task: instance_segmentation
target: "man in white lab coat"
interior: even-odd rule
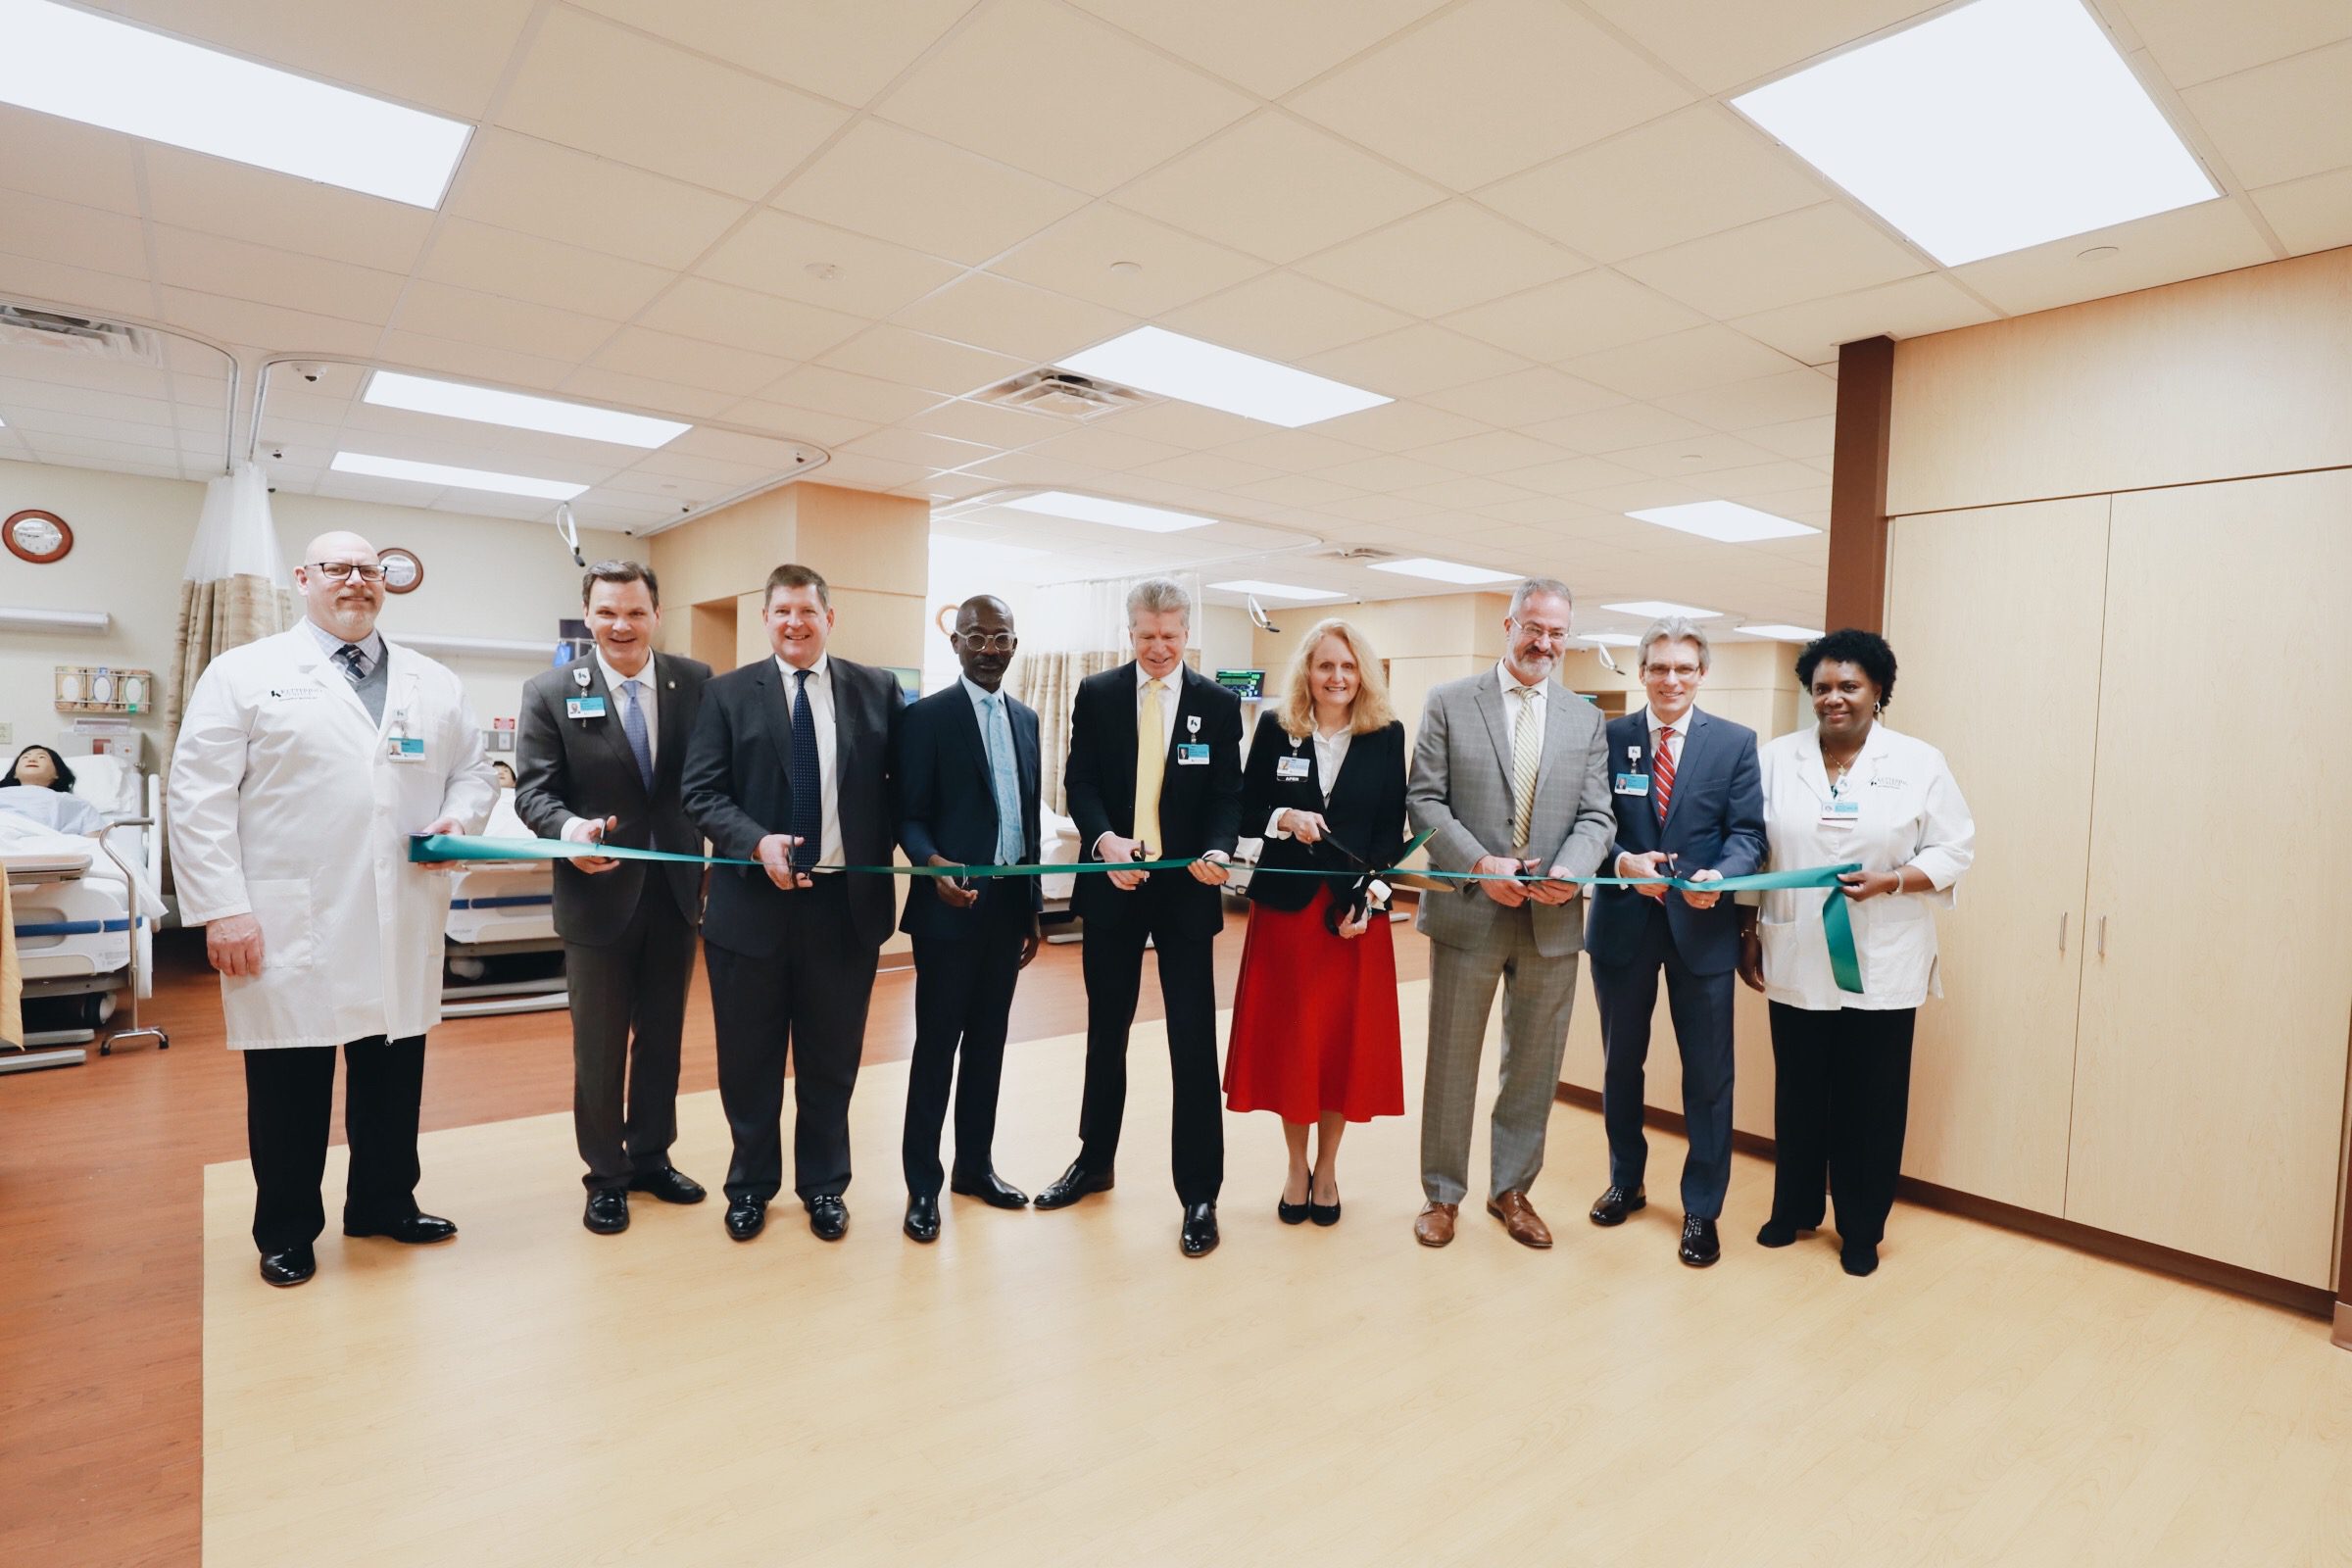
[[[207,956],[220,974],[229,1048],[244,1052],[261,1277],[273,1286],[301,1285],[316,1271],[313,1244],[325,1226],[320,1191],[328,1140],[336,1047],[348,1062],[346,1129],[351,1152],[343,1234],[420,1244],[454,1237],[452,1222],[419,1212],[415,1200],[424,1032],[439,1019],[443,932],[451,893],[444,875],[407,860],[408,834],[479,832],[498,795],[480,731],[452,671],[375,632],[385,591],[377,554],[361,536],[336,531],[311,541],[294,572],[307,614],[294,629],[222,654],[204,670],[185,712],[169,778],[171,841],[183,924],[207,926]]]

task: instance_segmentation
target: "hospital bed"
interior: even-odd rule
[[[470,861],[452,873],[452,903],[445,928],[448,972],[443,985],[443,1016],[462,1017],[558,1009],[569,1004],[561,966],[562,942],[555,932],[552,913],[554,875],[553,861]],[[502,790],[484,834],[496,838],[535,837],[514,812],[512,789]],[[555,955],[552,963],[526,961],[535,956]]]

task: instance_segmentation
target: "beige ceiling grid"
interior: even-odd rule
[[[2352,21],[2341,0],[2098,0],[2095,9],[2228,193],[2215,202],[1957,269],[1940,268],[1724,106],[1742,88],[1929,11],[1914,0],[1809,0],[1756,7],[1698,0],[106,0],[105,11],[479,126],[442,210],[433,214],[0,107],[0,294],[172,325],[239,354],[319,361],[317,383],[274,372],[258,442],[282,489],[533,516],[548,506],[327,471],[338,449],[588,482],[582,521],[643,530],[790,471],[795,441],[828,451],[827,481],[963,503],[1011,487],[1065,487],[1219,516],[1217,528],[1152,537],[986,510],[943,515],[942,532],[1029,543],[1076,575],[1289,551],[1242,572],[1372,597],[1420,586],[1324,557],[1341,545],[1568,574],[1588,600],[1663,596],[1772,621],[1818,621],[1825,540],[1717,545],[1624,517],[1626,509],[1724,498],[1826,526],[1836,345],[1882,331],[1904,337],[2352,242]],[[1165,401],[1080,424],[971,401],[969,394],[1148,321],[1352,382],[1398,401],[1295,432]],[[220,364],[78,385],[20,351],[0,354],[0,454],[199,477],[222,455]],[[698,429],[652,454],[375,409],[357,401],[364,364],[388,365],[696,420]]]

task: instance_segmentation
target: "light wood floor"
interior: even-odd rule
[[[1521,1250],[1475,1210],[1448,1250],[1414,1247],[1416,1121],[1353,1128],[1341,1168],[1347,1218],[1331,1232],[1275,1222],[1281,1138],[1271,1117],[1231,1117],[1221,1250],[1182,1259],[1165,1165],[1166,1077],[1156,1024],[1138,1026],[1120,1187],[1066,1213],[999,1213],[956,1199],[934,1249],[901,1238],[895,1149],[905,1065],[868,1064],[856,1099],[852,1234],[833,1248],[811,1239],[789,1200],[749,1247],[724,1239],[719,1208],[638,1204],[624,1237],[585,1234],[567,1117],[537,1116],[428,1134],[421,1201],[463,1224],[456,1244],[418,1251],[329,1237],[310,1287],[275,1293],[255,1278],[244,1163],[212,1164],[204,1182],[205,1559],[213,1565],[356,1563],[2352,1563],[2352,1363],[2311,1320],[1945,1215],[1898,1206],[1880,1274],[1847,1280],[1827,1238],[1770,1254],[1752,1246],[1770,1172],[1741,1158],[1718,1268],[1680,1268],[1671,1200],[1605,1234],[1580,1218],[1604,1177],[1598,1117],[1560,1106],[1537,1199],[1562,1240],[1549,1254]],[[1081,1046],[1063,1037],[1010,1054],[997,1155],[1007,1177],[1034,1190],[1072,1152]],[[716,1187],[726,1143],[714,1093],[684,1099],[679,1164]],[[1401,995],[1415,1086],[1424,982]],[[1656,1170],[1671,1173],[1681,1146],[1657,1139]]]

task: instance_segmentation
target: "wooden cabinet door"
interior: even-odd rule
[[[1955,908],[1937,914],[1943,999],[1929,999],[1919,1012],[1904,1172],[1926,1181],[2056,1216],[2064,1211],[2099,690],[2100,608],[2105,592],[2110,501],[2092,497],[1894,518],[1888,540],[1887,633],[1899,665],[1886,722],[1942,750],[1976,821],[1976,862],[1959,884]]]
[[[2088,900],[2091,950],[2084,962],[2067,1218],[2309,1285],[2328,1284],[2352,1000],[2352,824],[2344,794],[2352,769],[2352,662],[2342,646],[2343,598],[2352,581],[2352,469],[2122,494],[2113,499]]]

